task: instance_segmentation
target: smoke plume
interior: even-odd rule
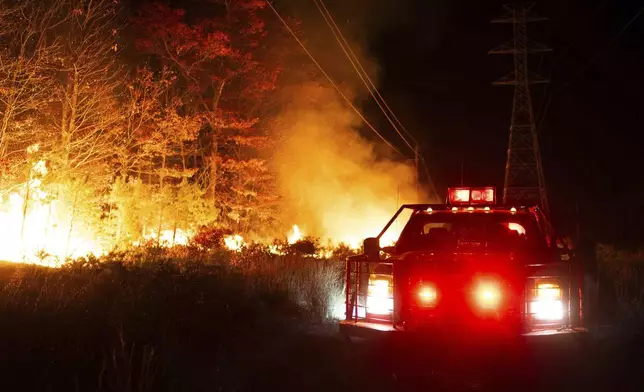
[[[299,86],[293,93],[297,98],[284,108],[280,121],[281,140],[273,160],[278,174],[278,184],[284,199],[285,208],[283,221],[297,223],[306,234],[316,236],[334,243],[344,242],[356,247],[364,237],[377,235],[400,205],[406,203],[427,200],[416,188],[414,166],[383,157],[376,150],[377,146],[369,142],[357,132],[361,120],[333,89],[311,83]]]
[[[281,220],[287,225],[297,224],[305,235],[320,237],[335,244],[340,242],[357,247],[363,238],[377,235],[402,203],[435,201],[422,189],[418,189],[414,164],[393,156],[394,152],[375,137],[368,139],[359,132],[367,129],[361,119],[303,54],[289,61],[289,87],[282,90],[281,109],[275,129],[278,142],[272,161],[277,174],[279,190],[283,199]],[[391,28],[403,15],[399,6],[394,14],[390,2],[385,1],[349,3],[329,0],[327,4],[348,41],[365,70],[376,84],[383,70],[370,54],[369,44],[384,28]],[[301,34],[308,48],[345,93],[350,92],[351,99],[357,107],[371,97],[315,7],[310,2],[291,2],[293,12],[302,23]],[[385,242],[397,238],[396,226],[386,234]]]

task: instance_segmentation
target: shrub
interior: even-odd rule
[[[31,371],[34,376],[20,386],[21,390],[46,390],[56,383],[61,389],[139,391],[173,389],[172,380],[185,381],[220,369],[216,377],[208,382],[209,387],[240,390],[250,370],[236,364],[238,357],[264,367],[252,359],[259,350],[273,350],[301,327],[327,322],[338,303],[343,301],[343,263],[338,260],[326,260],[308,256],[293,250],[281,255],[274,254],[268,245],[250,245],[237,252],[219,249],[207,251],[196,246],[178,246],[166,248],[152,244],[113,252],[100,258],[88,257],[55,269],[19,265],[12,276],[0,281],[0,333],[3,337],[0,353],[0,361],[11,364],[3,369],[8,374]]]
[[[644,319],[644,250],[620,250],[608,245],[599,244],[596,248],[596,253],[599,266],[600,278],[611,286],[613,291],[612,296],[617,305],[617,317],[624,321],[640,320]]]
[[[293,253],[308,256],[312,256],[316,254],[320,249],[319,239],[312,237],[307,237],[295,242],[288,247],[289,253]]]
[[[180,260],[148,262],[144,260],[121,262],[119,255],[114,254],[98,263],[86,260],[55,269],[29,267],[19,268],[11,280],[3,286],[0,298],[0,330],[4,340],[0,354],[4,372],[32,374],[21,386],[21,390],[47,390],[49,385],[67,385],[67,389],[72,388],[75,381],[81,384],[80,390],[96,390],[100,384],[109,390],[156,390],[170,378],[188,379],[190,373],[197,370],[209,375],[208,369],[230,366],[229,357],[235,353],[244,354],[253,348],[245,346],[252,341],[268,341],[278,333],[287,333],[287,326],[306,321],[298,307],[289,300],[289,295],[272,287],[262,277],[242,273],[235,268]],[[236,381],[223,374],[214,387]],[[162,374],[164,369],[171,374]]]
[[[198,247],[206,250],[219,249],[223,248],[224,244],[224,237],[228,235],[232,234],[232,231],[223,228],[212,226],[203,226],[192,239],[191,243]]]
[[[289,248],[289,252],[279,255],[271,253],[268,246],[256,244],[245,248],[240,252],[234,252],[229,260],[243,273],[261,277],[269,286],[273,290],[287,293],[290,299],[304,310],[311,321],[320,322],[330,318],[339,301],[344,302],[344,263],[336,259],[327,260],[311,257],[308,248],[306,253],[295,252],[293,248]]]

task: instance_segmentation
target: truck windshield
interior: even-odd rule
[[[486,249],[502,251],[526,251],[543,249],[546,245],[535,220],[527,213],[512,214],[506,213],[462,213],[436,212],[431,214],[417,214],[412,217],[402,232],[396,244],[396,251],[402,253],[410,251],[427,250]]]

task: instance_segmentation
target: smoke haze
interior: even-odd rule
[[[305,235],[317,236],[336,244],[341,242],[357,247],[365,237],[377,235],[401,204],[405,203],[433,201],[425,191],[416,187],[416,173],[411,161],[401,162],[397,155],[371,132],[368,139],[359,132],[367,132],[365,124],[303,53],[292,59],[288,65],[288,87],[281,92],[281,109],[275,128],[275,136],[279,139],[272,163],[277,174],[280,193],[283,198],[281,220],[287,225],[298,224]],[[358,108],[371,97],[320,15],[313,2],[291,3],[291,13],[301,21],[300,34],[315,58]],[[379,65],[369,54],[368,42],[384,27],[401,20],[400,9],[394,15],[388,2],[359,2],[336,4],[330,0],[326,4],[375,85],[383,71]],[[391,130],[384,133],[390,138]]]
[[[416,191],[414,166],[381,157],[376,151],[376,147],[362,137],[357,131],[361,120],[333,89],[310,83],[294,89],[293,93],[300,98],[286,106],[280,118],[281,140],[273,160],[278,174],[278,184],[284,199],[285,210],[283,220],[299,224],[306,234],[317,236],[334,243],[343,242],[356,246],[362,238],[377,235],[396,210],[400,204],[428,200]]]

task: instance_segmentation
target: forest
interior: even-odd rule
[[[183,246],[202,231],[230,236],[229,243],[243,238],[268,243],[275,238],[283,239],[296,223],[309,228],[305,231],[336,245],[343,241],[357,247],[362,236],[337,218],[363,205],[356,200],[366,194],[381,206],[367,203],[369,210],[379,209],[378,219],[370,218],[374,231],[382,227],[400,199],[401,185],[410,189],[414,178],[408,165],[379,157],[372,145],[355,133],[356,121],[338,101],[337,95],[321,84],[318,74],[263,0],[202,1],[191,5],[190,11],[155,2],[52,0],[5,1],[0,2],[1,39],[0,58],[0,176],[2,234],[12,246],[0,251],[0,259],[51,264],[90,254],[99,255],[147,242]],[[329,203],[329,196],[346,193],[343,184],[352,184],[352,199]],[[338,148],[347,140],[354,145],[354,157],[344,158]],[[386,193],[386,208],[371,194],[373,190]],[[319,211],[333,207],[333,218],[326,217]],[[375,161],[378,176],[366,166]],[[311,174],[319,173],[317,184],[312,185]],[[288,19],[296,31],[299,22]]]

